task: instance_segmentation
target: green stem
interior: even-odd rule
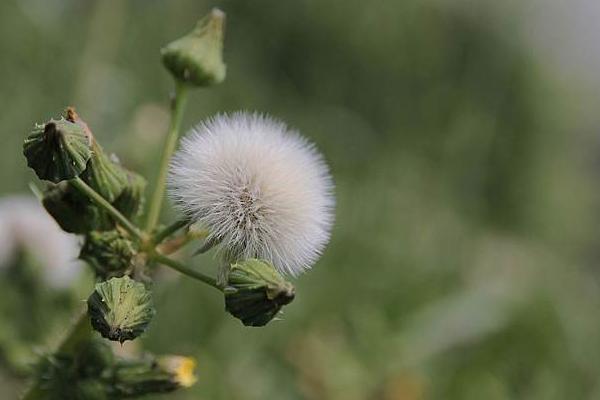
[[[79,344],[90,338],[92,331],[92,329],[87,310],[82,312],[72,326],[70,330],[59,346],[56,352],[63,354],[72,354],[77,348]]]
[[[92,331],[91,326],[87,312],[80,313],[80,315],[67,333],[67,335],[59,345],[55,353],[56,354],[67,355],[71,355],[75,353],[79,345],[90,338]],[[22,400],[42,400],[47,398],[47,394],[40,381],[35,381],[22,398]]]
[[[153,244],[159,244],[165,239],[180,229],[190,224],[189,220],[180,220],[166,227],[153,236],[152,241]]]
[[[69,181],[71,185],[87,196],[90,200],[110,214],[122,227],[134,237],[141,241],[145,240],[144,236],[135,225],[131,222],[105,199],[91,187],[84,182],[81,178],[77,177]]]
[[[222,291],[222,289],[217,283],[215,279],[196,270],[192,269],[185,265],[158,253],[156,253],[151,257],[159,263],[167,266],[174,269],[183,274],[195,279],[203,282],[209,285],[218,290]]]
[[[187,99],[188,90],[184,83],[176,80],[175,95],[172,105],[170,126],[163,149],[162,157],[155,188],[151,201],[146,226],[146,231],[151,232],[158,223],[162,206],[166,185],[166,181],[170,159],[177,145],[184,110]]]

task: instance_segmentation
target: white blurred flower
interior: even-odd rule
[[[44,280],[52,287],[59,288],[68,287],[79,275],[81,268],[80,262],[77,260],[79,251],[78,239],[74,236],[63,232],[56,223],[47,213],[39,202],[33,197],[14,195],[8,197],[0,198],[0,270],[10,264],[19,249],[24,249],[33,256],[43,269]]]
[[[254,257],[269,261],[282,273],[297,275],[307,269],[317,260],[329,239],[334,207],[333,183],[325,162],[314,146],[296,132],[288,129],[284,123],[265,116],[240,112],[230,115],[219,115],[197,126],[182,141],[181,149],[177,152],[172,161],[169,180],[169,192],[175,204],[187,217],[210,230],[208,241],[220,242],[220,252],[229,261]]]

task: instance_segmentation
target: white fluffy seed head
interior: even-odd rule
[[[296,132],[288,129],[284,123],[262,115],[240,112],[230,115],[219,115],[195,127],[182,141],[181,147],[172,160],[169,179],[169,193],[177,208],[193,221],[208,229],[210,234],[207,240],[219,242],[220,253],[228,262],[248,258],[259,258],[269,261],[282,273],[296,276],[310,267],[318,258],[329,240],[334,208],[333,183],[325,162],[314,146]]]

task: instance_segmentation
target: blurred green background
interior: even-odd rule
[[[212,6],[220,6],[228,15],[225,52],[229,75],[222,86],[194,92],[183,124],[187,127],[217,112],[245,109],[269,113],[283,119],[317,143],[329,162],[336,182],[336,222],[331,243],[313,271],[297,279],[297,300],[285,309],[284,319],[261,329],[246,328],[223,311],[223,298],[199,283],[167,273],[157,288],[158,314],[141,343],[153,352],[192,355],[198,359],[199,382],[190,390],[155,398],[253,400],[276,399],[363,400],[464,399],[600,399],[600,296],[598,264],[599,159],[597,106],[599,92],[577,75],[559,74],[533,47],[526,34],[532,30],[519,2],[303,0],[204,1],[200,0],[3,0],[0,6],[0,195],[25,193],[32,176],[21,153],[22,140],[34,124],[58,115],[66,105],[75,105],[106,149],[116,152],[126,166],[154,177],[168,117],[168,95],[173,83],[160,64],[158,48],[188,31]],[[15,398],[24,382],[7,367],[0,371],[0,398]],[[27,317],[68,326],[62,303],[53,297],[54,318],[36,311]],[[199,268],[213,272],[211,256],[194,259]],[[5,331],[12,330],[11,316],[5,312],[0,323]],[[75,289],[76,302],[85,298],[88,284]],[[0,305],[7,302],[7,289],[0,292]],[[28,291],[19,287],[22,302],[27,302]]]

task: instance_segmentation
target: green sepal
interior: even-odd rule
[[[136,282],[127,276],[119,277],[96,284],[95,289],[88,299],[88,310],[93,328],[106,338],[113,341],[118,341],[122,343],[127,340],[132,340],[143,334],[155,313],[152,303],[151,293],[142,283]]]
[[[249,259],[232,265],[228,275],[228,284],[224,291],[225,295],[225,310],[242,321],[245,326],[264,326],[278,314],[283,306],[292,302],[295,296],[295,290],[292,284],[284,280],[282,276],[277,272],[273,266],[264,261],[255,259]]]
[[[62,118],[58,120],[53,120],[41,125],[37,124],[29,136],[24,140],[23,153],[27,159],[28,166],[33,169],[40,179],[56,183],[77,177],[85,170],[91,157],[92,138],[89,132],[78,124]]]
[[[217,9],[213,9],[210,14],[200,20],[194,30],[185,36],[166,45],[161,51],[162,61],[165,66],[177,80],[193,86],[210,86],[221,82],[225,79],[226,67],[223,61],[223,37],[225,14]]]
[[[77,234],[83,234],[95,230],[105,230],[114,228],[114,223],[107,214],[92,203],[87,197],[71,186],[66,182],[61,182],[55,185],[51,185],[44,193],[42,204],[47,211],[55,220],[64,231]]]
[[[114,277],[120,277],[130,273],[133,266],[133,259],[136,255],[137,251],[132,241],[126,237],[118,230],[112,230],[108,231],[93,231],[86,235],[85,241],[80,252],[79,258],[89,264],[95,272],[97,277],[104,280]]]

